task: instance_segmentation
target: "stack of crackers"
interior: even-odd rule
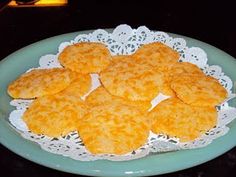
[[[165,134],[170,136],[179,138],[181,142],[192,141],[199,137],[217,124],[217,112],[215,107],[226,99],[228,93],[222,85],[214,78],[205,75],[200,68],[193,64],[186,62],[179,62],[179,54],[169,47],[162,43],[158,42],[142,45],[133,55],[128,55],[112,56],[104,44],[89,42],[83,42],[68,46],[59,54],[59,61],[63,67],[50,69],[34,69],[22,75],[8,86],[8,92],[11,97],[18,99],[35,99],[23,115],[23,119],[31,132],[38,134],[43,134],[52,137],[57,137],[66,135],[72,131],[77,131],[84,143],[86,148],[93,154],[114,154],[119,155],[128,153],[142,146],[147,142],[150,131],[159,134]],[[91,89],[91,73],[95,73],[99,74],[102,85],[89,94],[85,100],[80,99]],[[151,106],[151,101],[161,93],[171,97],[163,101],[150,110]]]

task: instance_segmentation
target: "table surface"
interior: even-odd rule
[[[208,43],[228,53],[236,58],[236,28],[234,24],[234,13],[233,4],[227,3],[228,4],[214,2],[214,4],[207,2],[202,3],[194,1],[186,4],[182,3],[168,1],[168,2],[144,0],[146,1],[109,1],[87,0],[75,1],[69,0],[67,6],[57,7],[48,7],[6,8],[0,11],[0,60],[13,52],[25,46],[40,40],[60,34],[84,30],[102,28],[113,28],[120,24],[130,24],[133,28],[144,25],[153,30],[157,30],[179,34],[191,37]],[[20,176],[42,177],[40,176],[51,177],[57,176],[64,177],[71,177],[75,175],[54,170],[38,165],[19,156],[10,151],[0,144],[0,166],[1,172],[5,177]],[[236,147],[228,152],[215,159],[201,165],[188,169],[164,175],[166,177],[208,177],[212,176],[219,177],[230,177],[236,173]]]

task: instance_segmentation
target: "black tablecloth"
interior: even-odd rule
[[[101,1],[82,0],[78,1],[69,1],[68,6],[58,7],[50,7],[6,8],[0,12],[0,59],[2,59],[11,53],[27,45],[46,38],[57,35],[76,31],[100,28],[113,28],[120,24],[130,24],[133,28],[144,25],[153,30],[157,30],[179,34],[191,37],[203,41],[223,50],[236,58],[236,34],[234,5],[221,1],[219,3],[211,1],[202,3],[198,1],[187,2],[171,1],[166,2],[145,0],[139,1]],[[22,158],[0,145],[0,176],[8,177],[17,176],[46,177],[61,176],[74,176],[74,175],[53,170],[36,164]],[[219,177],[230,177],[236,173],[236,147],[228,152],[215,159],[201,165],[188,169],[164,175],[162,176],[197,177],[208,177],[212,176]]]

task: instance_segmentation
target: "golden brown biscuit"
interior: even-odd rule
[[[86,99],[86,103],[91,107],[92,107],[107,103],[108,102],[115,102],[119,104],[122,104],[136,107],[140,109],[142,111],[146,111],[151,107],[151,103],[147,101],[133,101],[129,100],[119,97],[111,95],[105,88],[101,86],[101,87],[98,88],[91,93],[90,94]]]
[[[76,131],[80,120],[85,115],[87,111],[87,107],[85,103],[80,99],[80,95],[75,94],[71,92],[71,88],[74,85],[68,86],[69,91],[65,90],[61,92],[54,95],[50,95],[37,98],[29,107],[23,115],[23,119],[27,125],[30,131],[37,134],[42,134],[46,135],[50,137],[57,137],[65,135],[72,131]]]
[[[113,59],[111,64],[105,70],[100,73],[100,78],[103,85],[112,95],[118,96],[135,101],[139,100],[142,101],[149,101],[158,95],[162,86],[164,82],[164,75],[155,68],[145,64],[142,65],[136,62],[136,59],[131,56],[120,56],[116,59]]]
[[[77,73],[75,73],[69,70],[61,68],[55,68],[51,69],[35,69],[22,75],[8,86],[8,90],[7,90],[9,95],[14,98],[18,98],[29,99],[42,96],[58,93],[64,89],[77,77]]]
[[[145,144],[149,135],[149,126],[142,115],[138,110],[131,106],[123,105],[115,103],[107,102],[107,103],[91,108],[89,112],[81,121],[78,128],[80,136],[84,143],[86,148],[93,154],[113,154],[120,155],[128,153],[133,151]]]
[[[183,74],[173,78],[171,82],[171,87],[176,93],[177,97],[178,97],[184,102],[190,105],[197,106],[215,106],[221,103],[225,100],[227,96],[227,92],[225,88],[214,78],[209,76],[199,75],[195,75]]]
[[[90,42],[82,42],[69,46],[68,46],[60,53],[59,58],[60,63],[66,68],[68,68],[79,73],[85,74],[90,73],[98,73],[104,69],[108,66],[110,62],[111,56],[109,51],[104,44],[100,43]]]
[[[178,77],[178,75],[183,74],[195,74],[204,75],[204,74],[200,68],[196,65],[188,62],[176,62],[178,63],[168,64],[162,64],[158,66],[159,70],[163,72],[165,75],[165,83],[161,91],[163,92],[163,94],[171,96],[175,96],[175,92],[172,90],[170,86],[172,78],[174,77]]]
[[[180,142],[190,141],[195,139],[199,137],[207,131],[215,126],[217,122],[217,110],[213,107],[197,107],[191,106],[182,102],[182,101],[177,98],[171,98],[166,100],[165,100],[156,106],[149,114],[149,118],[153,120],[152,128],[151,129],[154,133],[159,134],[166,134],[170,136],[180,138]]]
[[[198,74],[202,75],[204,74],[202,70],[196,65],[188,62],[179,62],[177,63],[176,63],[172,65],[171,66],[170,72],[169,75],[171,76],[175,76],[179,74]]]
[[[176,63],[179,59],[180,56],[179,56],[178,52],[177,52],[168,46],[162,43],[158,42],[152,42],[154,43],[145,44],[140,47],[133,55],[134,57],[139,59],[138,63],[139,62],[141,64],[148,64],[152,66],[158,67],[161,63],[167,63],[171,64],[172,63]]]

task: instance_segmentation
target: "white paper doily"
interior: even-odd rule
[[[107,154],[99,155],[93,155],[86,150],[77,132],[72,132],[64,137],[56,138],[52,138],[41,135],[37,135],[29,132],[27,126],[21,118],[24,112],[33,100],[25,100],[15,99],[9,103],[17,108],[10,113],[9,118],[11,123],[23,137],[39,144],[41,148],[49,152],[69,157],[78,160],[85,161],[89,161],[101,159],[106,159],[116,161],[121,161],[135,159],[143,157],[151,153],[158,153],[183,149],[190,149],[203,147],[207,145],[217,138],[227,133],[230,129],[226,126],[236,118],[236,108],[230,107],[227,101],[235,97],[235,94],[232,94],[231,90],[233,85],[231,79],[225,75],[220,66],[215,65],[209,66],[207,63],[207,54],[201,48],[195,47],[187,47],[185,39],[170,37],[167,33],[158,31],[150,31],[145,25],[133,30],[129,25],[119,25],[110,33],[101,29],[96,30],[88,34],[80,34],[73,40],[61,43],[58,48],[58,54],[48,54],[39,58],[39,68],[49,68],[62,67],[58,61],[58,55],[65,47],[82,41],[99,42],[105,43],[113,55],[122,54],[133,54],[140,45],[156,41],[164,43],[179,52],[181,56],[180,61],[190,62],[199,66],[206,74],[217,78],[220,82],[227,90],[229,94],[229,98],[222,104],[217,107],[218,111],[218,123],[216,127],[210,130],[202,136],[194,141],[185,143],[180,143],[178,139],[163,135],[157,135],[150,132],[148,143],[136,150],[125,155],[120,156]],[[92,82],[92,89],[81,99],[84,99],[89,93],[100,85],[98,74],[91,74]],[[152,101],[152,107],[153,107],[162,100],[168,98],[164,95],[160,95]]]

